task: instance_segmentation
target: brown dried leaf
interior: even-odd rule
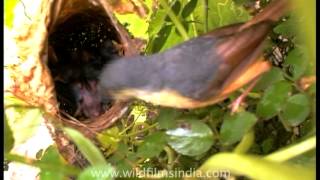
[[[142,18],[146,18],[148,14],[149,10],[145,3],[141,0],[109,0],[109,2],[113,10],[114,11],[120,14],[127,14],[134,13],[138,15]]]

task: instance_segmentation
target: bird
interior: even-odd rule
[[[274,0],[259,13],[247,22],[234,24],[222,27],[184,42],[174,47],[162,52],[149,55],[139,55],[115,59],[110,62],[105,64],[99,76],[98,88],[102,96],[112,97],[117,100],[123,101],[131,99],[139,99],[156,105],[182,109],[193,109],[208,106],[219,102],[225,99],[233,92],[260,76],[271,68],[271,64],[262,57],[265,40],[275,24],[283,15],[286,11],[288,6],[286,0]]]

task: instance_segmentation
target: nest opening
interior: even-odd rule
[[[103,99],[98,92],[97,83],[99,81],[98,77],[103,67],[107,62],[124,54],[121,48],[121,43],[120,38],[115,28],[107,15],[103,10],[98,9],[87,9],[60,19],[55,27],[53,32],[49,34],[49,58],[48,65],[55,84],[56,97],[59,103],[60,114],[67,118],[73,117],[79,120],[92,119],[101,115],[108,110],[115,103],[108,99]]]

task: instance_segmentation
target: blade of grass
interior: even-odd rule
[[[283,162],[293,158],[302,154],[315,148],[316,148],[316,138],[317,137],[313,136],[301,142],[284,149],[276,152],[269,155],[265,156],[265,159],[271,160],[277,162]]]
[[[239,144],[238,144],[234,150],[235,153],[246,153],[250,148],[254,142],[254,132],[252,129],[246,133],[243,137]]]
[[[238,175],[244,175],[252,179],[268,180],[271,179],[294,180],[307,179],[315,179],[315,170],[306,168],[299,167],[284,163],[274,162],[260,157],[240,154],[232,153],[218,153],[207,160],[198,170],[203,174],[208,174],[221,171],[221,170],[225,169],[230,171],[230,173]]]
[[[172,21],[175,25],[175,26],[185,41],[190,39],[187,32],[177,16],[174,13],[171,9],[166,0],[161,0],[159,1],[161,5],[165,10]]]

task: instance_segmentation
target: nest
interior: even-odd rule
[[[89,84],[96,81],[96,78],[104,64],[115,57],[124,56],[131,56],[139,53],[139,42],[132,38],[128,33],[114,17],[112,11],[113,7],[107,1],[101,0],[92,1],[88,0],[42,0],[36,10],[26,16],[25,11],[20,15],[16,15],[13,29],[15,40],[17,47],[16,57],[9,61],[16,62],[7,67],[11,81],[6,90],[16,96],[33,106],[41,108],[45,111],[44,116],[47,122],[46,123],[61,153],[69,163],[75,164],[78,158],[74,157],[75,149],[59,128],[62,125],[71,127],[80,131],[89,138],[94,138],[97,133],[102,131],[114,124],[127,111],[129,102],[123,102],[111,101],[101,103],[101,110],[97,116],[91,117],[82,110],[77,109],[77,97],[72,94],[72,88],[70,91],[70,83],[77,83],[79,79],[85,79]],[[83,71],[89,71],[89,76],[81,77]],[[89,65],[93,65],[91,69],[83,69]],[[33,5],[33,1],[28,2]]]

